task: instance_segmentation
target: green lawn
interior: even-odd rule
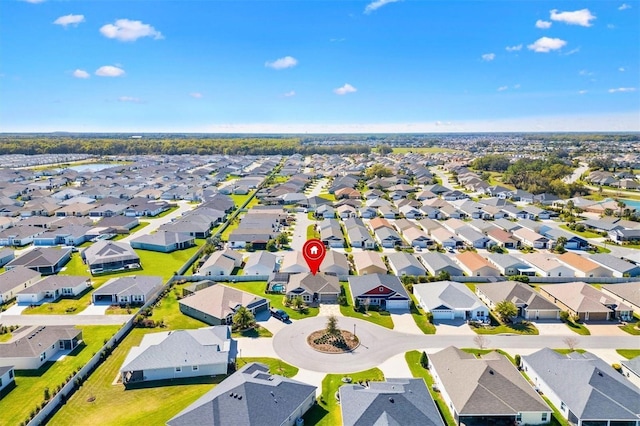
[[[150,318],[156,321],[163,320],[166,327],[172,329],[194,329],[208,326],[206,324],[198,320],[185,315],[179,310],[178,295],[182,295],[182,289],[186,286],[190,285],[192,283],[186,283],[184,284],[176,284],[171,291],[169,291],[165,297],[161,299],[153,310],[153,314]]]
[[[345,377],[350,377],[352,384],[362,381],[384,381],[384,376],[381,370],[376,368],[355,373],[343,374],[329,374],[323,379],[322,386],[322,391],[318,404],[313,406],[303,417],[305,424],[323,426],[333,426],[342,424],[340,406],[335,397],[337,390],[344,384],[341,380]]]
[[[6,333],[4,334],[0,334],[0,343],[6,342],[7,341],[11,339],[12,335],[12,333]]]
[[[265,293],[267,283],[263,281],[251,281],[249,282],[244,282],[228,283],[229,286],[235,288],[264,297],[270,300],[271,306],[276,309],[282,309],[289,314],[290,318],[295,319],[300,319],[317,316],[319,311],[318,307],[310,307],[306,308],[306,312],[299,312],[293,309],[284,306],[283,302],[284,294],[269,294]]]
[[[306,231],[307,239],[319,239],[320,237],[320,233],[316,230],[315,225],[309,225],[307,228],[307,233]]]
[[[501,323],[490,311],[491,322],[491,326],[484,326],[476,327],[470,326],[472,330],[478,334],[511,334],[534,335],[538,335],[539,333],[538,329],[530,322],[514,324],[509,324]]]
[[[237,208],[241,207],[253,196],[253,192],[249,192],[251,193],[244,195],[234,194],[230,194],[229,197],[233,200]]]
[[[274,336],[269,330],[257,324],[254,328],[240,332],[233,332],[232,335],[234,337],[247,337],[252,338],[265,337],[269,338]]]
[[[428,319],[426,314],[422,308],[418,304],[413,294],[409,292],[411,299],[411,307],[410,305],[411,314],[417,326],[421,329],[423,333],[428,334],[436,334],[436,327]]]
[[[569,329],[576,333],[580,335],[590,335],[590,331],[588,329],[584,324],[572,322],[573,321],[569,321],[565,323]]]
[[[229,236],[234,230],[238,228],[240,221],[240,217],[237,217],[232,220],[220,235],[220,239],[223,241],[228,241]]]
[[[628,333],[632,335],[640,335],[640,321],[635,320],[631,322],[629,322],[623,326],[619,326],[619,328]]]
[[[617,349],[616,352],[620,355],[628,359],[631,359],[640,356],[640,349]]]
[[[552,349],[556,352],[561,354],[566,355],[573,352],[583,353],[587,352],[583,349]]]
[[[176,205],[177,206],[171,207],[167,210],[157,215],[158,216],[148,217],[151,219],[158,219],[166,216],[177,210],[180,207]]]
[[[128,236],[129,235],[134,233],[144,228],[149,225],[150,225],[150,222],[146,221],[140,221],[139,224],[130,230],[129,234],[119,234],[111,240],[113,241],[117,241],[122,239]]]
[[[109,338],[118,331],[119,326],[82,326],[84,343],[75,349],[71,354],[56,362],[49,362],[36,371],[24,370],[16,371],[15,379],[16,387],[0,400],[0,424],[11,425],[17,425],[28,418],[30,412],[44,400],[44,387],[49,387],[50,391],[55,391],[56,387],[64,382],[67,376],[84,366],[89,359],[104,345],[104,340]],[[77,424],[75,421],[67,424]]]
[[[252,362],[256,362],[264,364],[268,366],[271,373],[279,375],[290,378],[295,376],[299,370],[298,368],[288,364],[283,361],[279,359],[262,357],[244,357],[238,359],[237,364],[237,368],[240,368],[246,364]]]
[[[454,426],[457,424],[451,414],[440,393],[433,391],[432,386],[434,384],[434,380],[428,370],[423,368],[420,364],[420,360],[421,352],[415,350],[405,353],[405,359],[413,376],[417,378],[423,378],[430,393],[435,402],[438,409],[445,422],[449,426]]]
[[[319,194],[319,197],[334,202],[336,201],[335,195],[327,192],[323,192]]]
[[[580,232],[573,230],[572,230],[565,224],[560,224],[559,227],[569,232],[580,236],[584,238],[602,238],[602,235],[599,234],[591,231],[586,231]]]
[[[146,333],[154,331],[147,329],[133,329],[104,363],[91,375],[78,392],[74,394],[48,424],[64,426],[69,425],[133,425],[137,424],[162,425],[220,382],[225,376],[214,378],[195,378],[190,380],[157,382],[148,387],[142,386],[138,388],[126,390],[122,384],[112,384],[119,373],[119,369],[131,347],[139,344]]]
[[[348,284],[343,283],[341,288],[344,288],[349,305],[347,306],[340,305],[340,310],[343,315],[368,321],[386,328],[393,329],[394,327],[393,321],[389,313],[385,311],[375,312],[377,311],[370,311],[365,314],[356,311],[351,304],[352,298]]]

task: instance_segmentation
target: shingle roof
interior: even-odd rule
[[[266,302],[266,299],[243,291],[220,284],[217,284],[198,291],[192,295],[180,300],[178,304],[184,305],[205,313],[219,319],[224,319],[228,315],[233,313],[235,308],[240,305],[247,307],[259,305]]]
[[[371,290],[380,286],[385,286],[401,296],[409,299],[409,296],[406,291],[399,278],[395,275],[381,274],[369,274],[371,275],[357,276],[350,276],[348,281],[350,286],[353,297],[357,297]]]
[[[114,295],[122,296],[143,295],[147,298],[160,288],[163,283],[162,277],[152,276],[144,276],[139,275],[135,276],[131,276],[111,279],[94,291],[93,296],[105,295],[109,296]]]
[[[116,262],[134,259],[139,261],[139,257],[131,247],[129,244],[125,243],[102,240],[97,242],[83,251],[83,256],[89,265],[107,262]]]
[[[315,396],[316,387],[277,375],[270,375],[267,365],[252,363],[243,367],[167,422],[169,426],[215,425],[220,426],[253,425],[280,425],[286,422],[289,418],[307,398]]]
[[[481,292],[495,304],[501,301],[506,300],[510,301],[517,305],[523,305],[530,310],[554,310],[558,311],[561,309],[536,292],[534,289],[527,285],[516,281],[508,281],[506,282],[501,282],[476,285],[476,289]]]
[[[80,335],[82,331],[72,326],[34,326],[30,328],[29,332],[22,337],[9,343],[0,344],[0,358],[10,358],[35,357],[42,353],[44,348],[50,347],[61,339],[68,340]]]
[[[480,308],[486,308],[482,302],[471,291],[467,286],[461,283],[449,281],[440,281],[431,283],[417,284],[413,285],[413,292],[419,294],[421,300],[428,310],[435,309],[443,305],[451,309],[466,310],[474,310]]]

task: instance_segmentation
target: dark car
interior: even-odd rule
[[[271,316],[272,316],[279,320],[284,322],[288,322],[290,318],[289,319],[289,315],[286,312],[281,309],[271,309]]]

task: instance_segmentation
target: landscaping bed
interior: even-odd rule
[[[358,338],[351,332],[344,330],[339,330],[339,335],[331,335],[325,330],[319,330],[310,334],[307,338],[307,342],[314,350],[325,353],[333,354],[350,352],[356,349],[360,343]]]

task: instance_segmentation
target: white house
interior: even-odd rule
[[[476,320],[480,321],[489,317],[489,310],[467,286],[458,282],[446,281],[437,282],[413,285],[413,292],[419,304],[424,310],[432,313],[434,319],[454,320],[452,319]]]

